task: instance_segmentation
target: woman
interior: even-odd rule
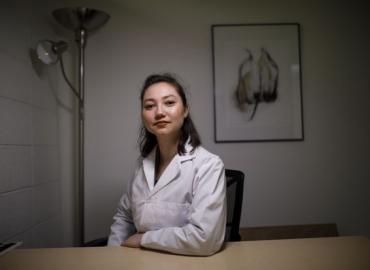
[[[142,89],[141,96],[142,118],[143,126],[140,141],[141,159],[128,192],[121,198],[108,241],[108,245],[115,246],[142,247],[180,254],[206,256],[217,252],[221,247],[224,240],[226,217],[226,191],[224,165],[220,158],[201,147],[200,138],[190,117],[188,105],[183,88],[175,78],[168,74],[152,75],[147,78]]]

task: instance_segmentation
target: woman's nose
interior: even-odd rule
[[[160,117],[164,116],[164,111],[162,107],[162,105],[158,105],[156,110],[155,112],[155,116],[156,118],[160,118]]]

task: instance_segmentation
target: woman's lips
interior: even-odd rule
[[[159,121],[155,123],[154,126],[164,126],[170,123],[166,121]]]

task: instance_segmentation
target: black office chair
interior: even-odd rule
[[[244,177],[244,173],[236,170],[227,169],[225,170],[227,189],[227,220],[225,236],[225,241],[240,241],[241,237],[239,233],[240,220],[241,216],[242,205],[243,195]],[[86,247],[107,246],[107,237],[102,237],[104,238],[95,239],[84,244],[83,246]]]
[[[227,221],[226,228],[225,241],[240,241],[241,237],[239,233],[240,220],[241,216],[244,186],[244,173],[236,170],[226,169],[225,172],[226,176],[227,190]]]

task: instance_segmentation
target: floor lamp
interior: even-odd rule
[[[39,59],[46,64],[55,64],[59,59],[63,76],[72,91],[78,100],[78,121],[79,125],[78,132],[78,213],[79,241],[82,246],[85,242],[84,231],[85,224],[84,209],[84,163],[84,125],[85,77],[85,50],[88,33],[101,27],[109,20],[110,16],[106,13],[102,11],[93,9],[89,9],[85,7],[79,7],[77,8],[64,8],[55,10],[51,13],[57,22],[69,30],[74,31],[76,43],[78,48],[79,67],[78,74],[78,88],[77,90],[68,79],[66,75],[63,63],[62,54],[68,48],[68,44],[63,41],[55,42],[48,40],[44,40],[39,42],[36,49]]]

